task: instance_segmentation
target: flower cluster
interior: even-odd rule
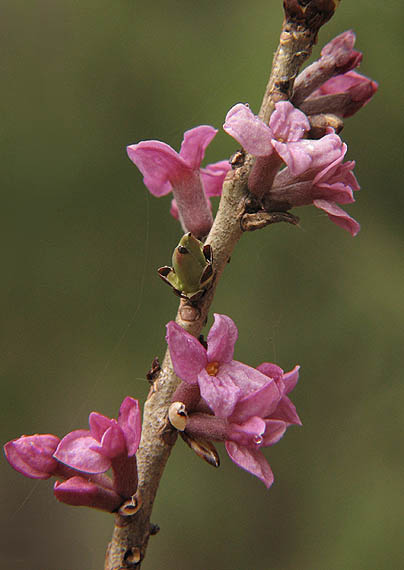
[[[175,373],[183,381],[173,396],[173,402],[183,404],[184,409],[176,405],[175,409],[185,410],[187,417],[180,429],[193,438],[210,441],[224,441],[227,453],[236,464],[261,479],[268,488],[273,484],[273,475],[270,467],[261,451],[262,447],[270,446],[278,442],[290,425],[302,425],[295,409],[287,394],[297,385],[299,366],[286,374],[280,367],[270,363],[263,363],[256,369],[237,361],[233,360],[234,347],[238,334],[236,326],[231,318],[225,315],[215,314],[215,321],[208,334],[206,347],[172,320],[167,326],[167,340]]]
[[[361,62],[362,55],[353,49],[355,35],[350,30],[337,37],[323,48],[320,59],[304,70],[297,78],[292,103],[299,104],[300,110],[290,102],[278,102],[267,126],[245,105],[238,104],[227,113],[224,130],[238,141],[247,152],[257,157],[249,179],[249,190],[263,200],[267,209],[271,211],[282,211],[297,206],[312,204],[326,212],[330,220],[356,236],[360,228],[359,224],[337,205],[354,202],[353,192],[359,190],[359,185],[352,171],[355,165],[353,161],[343,162],[347,149],[346,145],[328,124],[325,113],[331,113],[341,117],[347,117],[353,114],[369,101],[377,89],[378,84],[351,70]],[[320,114],[326,127],[322,136],[317,139],[307,137],[313,122],[318,124]],[[329,124],[336,124],[332,119]],[[279,170],[284,163],[285,168]]]
[[[267,124],[254,114],[247,104],[236,104],[227,114],[223,128],[255,159],[247,182],[249,190],[256,198],[250,201],[267,212],[284,212],[294,207],[312,204],[324,211],[333,222],[356,235],[361,227],[339,205],[354,202],[354,192],[360,188],[353,172],[355,162],[344,160],[348,148],[339,136],[344,119],[354,114],[371,99],[377,89],[377,83],[355,71],[363,55],[354,49],[355,34],[347,30],[324,47],[318,60],[301,72],[296,79],[291,100],[278,102]],[[168,416],[172,426],[181,431],[185,440],[203,457],[213,456],[212,464],[217,464],[213,441],[224,442],[227,453],[237,465],[258,477],[269,488],[273,482],[272,471],[261,450],[277,443],[291,425],[302,425],[296,410],[288,395],[298,382],[299,366],[286,373],[277,365],[265,362],[254,368],[232,359],[238,334],[236,326],[229,316],[216,314],[206,342],[194,337],[173,321],[167,324],[167,341],[175,373],[182,381],[173,396]],[[12,467],[27,477],[39,479],[56,478],[54,493],[57,499],[67,504],[93,507],[107,511],[132,514],[139,504],[136,453],[140,443],[141,421],[138,401],[128,396],[122,402],[117,421],[93,411],[89,417],[89,430],[74,430],[62,439],[50,434],[23,436],[4,445],[6,457]],[[202,125],[185,132],[179,153],[161,141],[142,141],[127,148],[128,155],[143,175],[144,183],[153,195],[162,196],[172,192],[171,214],[178,219],[187,235],[182,238],[173,255],[173,267],[160,268],[160,276],[190,303],[202,297],[213,276],[211,247],[197,241],[206,237],[213,223],[210,198],[220,195],[224,180],[231,167],[225,160],[201,168],[201,164],[207,147],[218,131],[212,126]]]
[[[292,101],[296,105],[308,115],[317,115],[323,113],[332,113],[344,118],[350,117],[369,101],[377,90],[378,86],[376,82],[354,71],[360,64],[362,60],[362,54],[354,49],[355,37],[354,31],[350,30],[341,34],[325,45],[321,52],[319,60],[305,68],[296,79]]]
[[[247,105],[237,104],[228,111],[223,129],[239,142],[245,150],[256,158],[248,183],[250,192],[258,197],[266,211],[285,211],[293,207],[311,204],[325,212],[332,221],[355,236],[360,228],[358,222],[352,218],[338,205],[354,202],[353,192],[359,190],[359,185],[353,173],[355,163],[351,161],[343,162],[347,147],[337,134],[343,127],[343,118],[351,116],[370,100],[377,89],[377,83],[354,71],[362,59],[362,54],[354,49],[355,35],[352,31],[346,31],[327,44],[321,52],[320,58],[301,72],[296,79],[291,102],[277,102],[268,125],[255,116]],[[166,144],[158,141],[144,141],[128,147],[128,155],[144,176],[144,183],[153,195],[160,196],[172,191],[174,195],[171,213],[180,220],[183,229],[201,238],[207,234],[212,224],[209,197],[220,195],[223,182],[230,165],[223,161],[200,168],[205,149],[217,132],[213,127],[203,125],[186,132],[179,154]]]
[[[136,492],[138,482],[136,456],[141,434],[141,419],[138,401],[130,397],[126,397],[120,407],[118,420],[112,419],[93,411],[89,417],[90,430],[76,430],[69,433],[61,440],[56,435],[46,434],[24,435],[4,445],[5,456],[12,467],[27,477],[37,479],[47,479],[53,476],[57,478],[54,487],[54,494],[58,500],[70,505],[92,507],[114,513],[126,501],[131,501]],[[104,473],[112,469],[112,478]]]

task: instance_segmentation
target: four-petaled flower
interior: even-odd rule
[[[112,467],[114,482],[114,488],[121,495],[126,497],[131,496],[137,489],[137,467],[135,455],[139,445],[141,434],[141,416],[138,401],[130,397],[126,397],[120,407],[118,420],[111,419],[97,412],[92,412],[89,417],[90,430],[76,430],[66,435],[59,444],[54,454],[55,459],[77,470],[89,473],[100,474]]]
[[[108,470],[115,459],[125,456],[129,458],[135,455],[140,441],[141,431],[141,419],[138,401],[130,397],[126,397],[120,407],[118,420],[111,419],[97,412],[92,412],[89,416],[89,422],[90,430],[75,430],[66,435],[59,444],[54,454],[55,458],[69,466],[88,473],[102,473]]]
[[[185,132],[179,154],[167,144],[156,140],[144,141],[127,147],[128,156],[140,170],[144,177],[144,183],[151,193],[158,197],[165,195],[172,191],[174,198],[171,208],[172,215],[180,220],[184,232],[190,232],[197,237],[201,238],[207,235],[213,222],[209,197],[220,195],[224,178],[230,166],[227,160],[208,165],[205,169],[200,167],[207,147],[218,131],[209,125],[201,125]]]
[[[266,460],[260,451],[260,447],[272,445],[281,438],[289,424],[301,424],[294,407],[286,395],[296,384],[298,376],[298,367],[286,375],[275,365],[264,366],[262,371],[233,360],[234,347],[238,334],[236,326],[229,316],[214,314],[215,320],[207,337],[207,348],[173,321],[167,324],[167,340],[175,373],[185,382],[192,386],[197,384],[202,398],[214,415],[197,412],[189,417],[185,428],[189,433],[209,439],[222,440],[226,442],[226,450],[233,461],[241,467],[257,476],[269,487],[273,481],[272,472]]]

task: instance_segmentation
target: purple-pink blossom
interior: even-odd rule
[[[349,30],[336,37],[323,48],[319,59],[304,69],[295,80],[292,102],[309,116],[325,114],[330,114],[345,118],[352,116],[373,97],[378,88],[378,83],[358,73],[354,69],[359,66],[362,60],[362,54],[354,49],[355,35],[353,31]]]
[[[224,178],[231,165],[226,161],[217,162],[201,169],[201,164],[207,147],[218,131],[209,125],[201,125],[185,132],[179,154],[167,144],[156,140],[144,141],[127,147],[128,156],[140,170],[144,177],[144,183],[151,193],[157,197],[165,195],[172,191],[174,198],[171,207],[171,212],[173,216],[180,220],[183,230],[191,233],[200,238],[207,235],[213,222],[209,197],[220,195]]]
[[[349,161],[343,162],[347,147],[336,134],[330,134],[317,141],[311,141],[314,154],[316,147],[329,145],[329,152],[318,152],[310,168],[298,176],[294,176],[288,168],[281,170],[276,176],[267,197],[267,203],[272,210],[312,204],[326,213],[331,221],[356,236],[360,229],[359,223],[346,213],[338,204],[347,204],[355,201],[353,192],[358,191],[360,187],[353,172],[355,161]]]
[[[337,36],[323,47],[320,54],[320,58],[304,69],[300,72],[295,81],[292,102],[295,106],[299,106],[312,92],[331,78],[350,71],[358,66],[362,60],[362,53],[354,49],[356,37],[352,30],[348,30]]]
[[[137,488],[137,467],[135,455],[139,445],[141,433],[141,422],[139,405],[137,400],[127,396],[121,404],[118,420],[112,419],[93,411],[89,416],[90,430],[76,430],[68,434],[61,440],[57,436],[50,434],[38,434],[21,437],[4,444],[5,456],[12,467],[27,477],[39,479],[46,479],[53,476],[62,481],[55,484],[54,491],[57,499],[68,504],[88,506],[112,512],[135,493]],[[112,479],[103,473],[112,468]]]
[[[298,366],[286,375],[278,366],[267,363],[259,370],[233,360],[234,347],[238,334],[236,326],[229,316],[214,314],[215,321],[207,335],[207,349],[195,338],[174,322],[167,323],[167,340],[174,369],[177,376],[192,387],[199,387],[201,400],[194,408],[195,413],[189,415],[185,429],[192,435],[214,440],[225,441],[228,454],[236,464],[260,478],[268,488],[273,482],[272,470],[259,449],[263,446],[269,446],[279,441],[289,425],[301,423],[294,407],[287,395],[297,382],[298,374]]]
[[[194,337],[173,321],[167,323],[167,340],[175,372],[179,378],[190,384],[198,384],[201,395],[218,417],[226,417],[231,414],[239,398],[240,394],[261,385],[263,376],[260,372],[240,362],[233,360],[234,345],[238,335],[237,329],[232,319],[224,315],[215,314],[215,321],[207,337],[207,349]]]
[[[126,397],[121,404],[119,413],[118,420],[112,419],[93,411],[89,417],[90,430],[76,430],[68,434],[62,439],[53,456],[63,463],[79,471],[96,474],[103,473],[111,468],[113,472],[114,488],[119,494],[125,497],[131,496],[137,489],[137,465],[135,455],[139,445],[141,434],[141,421],[140,410],[138,401],[130,397]]]
[[[118,420],[109,418],[97,412],[92,412],[89,417],[90,430],[76,430],[66,435],[61,441],[54,454],[55,458],[69,466],[88,473],[101,473],[107,471],[111,466],[113,460],[122,456],[131,457],[135,455],[140,441],[141,431],[141,419],[138,401],[126,396],[121,405]]]
[[[344,228],[353,235],[357,234],[360,228],[359,224],[337,205],[354,202],[353,192],[359,190],[359,185],[352,171],[355,165],[353,161],[342,163],[348,147],[331,129],[328,134],[317,140],[302,138],[308,125],[307,117],[305,122],[303,113],[293,108],[290,102],[277,103],[268,127],[246,107],[238,104],[229,113],[226,119],[225,130],[237,138],[246,149],[258,157],[249,178],[249,189],[259,195],[261,191],[266,207],[272,211],[281,211],[295,207],[312,204],[326,212],[331,221]],[[272,155],[274,151],[279,158],[278,162],[273,160]],[[286,168],[279,170],[282,161],[286,164]]]
[[[24,435],[14,440],[10,441],[4,445],[4,452],[7,460],[13,468],[25,476],[30,478],[41,479],[47,479],[56,473],[58,468],[58,461],[52,456],[61,440],[57,436],[50,434],[35,434],[28,436]]]
[[[310,114],[329,113],[333,113],[342,117],[347,118],[353,115],[360,109],[369,102],[378,89],[378,84],[373,80],[365,76],[354,71],[349,71],[345,73],[331,78],[325,82],[317,89],[302,103],[301,107],[304,112]]]
[[[283,160],[297,175],[305,170],[312,160],[312,155],[306,152],[307,143],[303,139],[304,135],[310,128],[310,124],[304,113],[294,107],[290,102],[284,101],[277,103],[270,119],[269,126],[265,125],[250,109],[247,105],[238,104],[231,108],[227,115],[223,126],[224,130],[239,142],[247,152],[258,157],[268,157],[275,151],[280,159],[277,170]]]

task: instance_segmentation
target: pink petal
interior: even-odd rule
[[[272,114],[270,120],[269,125],[275,139],[282,139],[282,142],[293,142],[298,141],[303,138],[305,132],[310,130],[310,124],[308,119],[304,113],[298,109],[297,109],[288,101],[277,102],[275,106],[275,110]]]
[[[214,127],[206,125],[201,125],[185,132],[183,140],[179,154],[189,167],[195,170],[199,168],[204,156],[206,148],[215,136],[218,131]]]
[[[111,459],[127,453],[126,444],[124,435],[122,429],[116,423],[106,430],[101,441],[101,445],[93,446],[91,448],[109,459]]]
[[[228,161],[221,161],[209,165],[205,168],[201,169],[200,173],[204,189],[206,196],[210,197],[215,196],[220,196],[222,191],[223,182],[227,173],[231,168],[231,167]]]
[[[238,401],[232,414],[230,421],[237,423],[245,422],[250,416],[258,416],[262,418],[268,417],[276,409],[281,397],[281,395],[275,381],[271,379],[258,390],[249,394]]]
[[[313,160],[313,150],[312,140],[305,139],[295,143],[284,143],[274,140],[273,141],[273,146],[278,154],[289,168],[290,172],[295,176],[300,175],[311,167]]]
[[[220,375],[225,374],[232,378],[232,380],[241,390],[240,397],[244,397],[259,390],[268,383],[268,378],[259,371],[254,368],[240,362],[234,360],[228,363],[224,363],[220,365],[218,373]]]
[[[322,56],[335,55],[341,50],[349,52],[353,47],[356,40],[356,36],[353,30],[347,30],[334,38],[329,42],[322,47],[320,54]]]
[[[288,372],[283,375],[282,379],[285,385],[285,394],[287,394],[291,392],[295,387],[299,378],[299,375],[300,365],[296,365],[292,370]]]
[[[342,183],[338,182],[331,184],[324,182],[315,185],[313,189],[313,199],[323,199],[327,201],[340,203],[341,204],[346,204],[351,203],[355,201],[352,190],[351,188],[343,185]]]
[[[175,199],[172,199],[171,204],[170,210],[170,214],[177,220],[179,220],[179,213],[177,204]]]
[[[328,167],[337,160],[340,160],[346,154],[346,146],[337,134],[331,133],[318,140],[304,139],[298,142],[285,144],[277,141],[273,141],[273,145],[278,153],[287,165],[292,175],[296,176],[300,175],[311,176],[312,171]]]
[[[138,400],[132,398],[128,396],[123,401],[120,407],[118,423],[124,434],[127,448],[127,453],[129,457],[135,454],[139,446],[141,435],[141,413]]]
[[[344,93],[350,93],[350,99],[340,111],[343,117],[349,117],[356,113],[360,108],[368,103],[378,89],[378,84],[369,78],[354,71],[348,71],[347,73],[341,74],[331,78],[312,94],[313,98],[320,95],[330,95]]]
[[[203,367],[198,376],[198,379],[201,395],[218,418],[227,418],[232,412],[239,397],[241,391],[239,387],[233,382],[233,378],[228,374],[219,370],[218,376],[210,376]]]
[[[135,164],[144,176],[144,183],[151,193],[157,197],[162,196],[170,192],[173,185],[175,185],[191,172],[191,167],[168,145],[161,141],[143,141],[135,145],[131,145],[127,147],[128,156]]]
[[[359,52],[353,49],[355,42],[355,33],[351,30],[347,30],[336,37],[324,46],[321,52],[321,58],[332,58],[337,73],[343,73],[358,66],[362,59],[362,54]]]
[[[344,157],[347,150],[347,146],[344,142],[340,147],[340,151],[336,153],[335,158],[329,162],[324,164],[322,163],[320,164],[321,168],[316,175],[313,180],[313,184],[316,185],[322,181],[332,181],[339,178],[340,171]],[[346,178],[346,168],[344,166],[342,173],[342,177],[344,181]],[[351,166],[353,169],[354,163],[345,163],[345,165]],[[336,144],[337,148],[339,148],[338,141],[333,139]],[[328,139],[329,142],[334,142],[330,139]],[[352,178],[356,181],[355,177]],[[351,180],[350,178],[347,179]]]
[[[97,446],[100,444],[91,435],[89,431],[85,430],[76,430],[66,435],[61,441],[53,456],[63,463],[80,471],[91,473],[104,473],[110,466],[110,460],[93,450],[93,446]]]
[[[266,125],[256,116],[253,113],[248,106],[241,104],[237,104],[231,108],[227,114],[223,128],[226,132],[242,145],[245,150],[255,156],[269,156],[272,152],[272,139],[273,137],[271,129]]]
[[[167,323],[167,333],[166,338],[168,345],[174,370],[177,376],[181,379],[189,383],[196,383],[198,380],[198,374],[206,365],[208,361],[205,349],[198,340],[173,321]]]
[[[338,207],[335,203],[324,200],[318,199],[319,200],[314,200],[313,204],[318,208],[319,208],[326,212],[331,221],[335,223],[339,226],[351,233],[352,236],[356,236],[360,229],[360,224],[346,213],[345,211]]]
[[[113,424],[115,420],[113,420],[97,412],[90,412],[89,419],[90,431],[93,438],[100,442],[106,430]]]
[[[63,482],[56,481],[54,488],[55,497],[62,502],[74,506],[84,506],[101,509],[110,512],[114,511],[122,504],[122,498],[116,492],[111,489],[107,489],[92,482],[86,480],[78,476],[74,476]]]
[[[266,447],[273,445],[279,441],[284,434],[287,428],[287,424],[283,421],[272,419],[270,419],[265,421],[266,426],[266,430],[264,436],[262,445]]]
[[[234,423],[230,423],[228,427],[228,436],[225,440],[231,440],[241,445],[254,446],[259,446],[263,443],[263,438],[266,428],[266,423],[261,417],[253,416],[243,423],[242,424]]]
[[[275,410],[271,415],[273,419],[281,420],[288,424],[299,425],[303,425],[297,413],[294,405],[291,401],[287,396],[283,396]]]
[[[333,94],[342,93],[348,91],[353,88],[363,84],[374,83],[367,77],[354,71],[350,71],[331,78],[322,85],[317,92],[323,94]]]
[[[232,360],[234,351],[234,346],[238,336],[238,330],[233,320],[228,316],[215,313],[214,316],[214,322],[208,334],[207,339],[208,348],[207,351],[207,357],[209,361],[225,362],[229,362]]]
[[[257,371],[258,370],[267,376],[274,379],[279,379],[283,377],[284,371],[278,366],[272,363],[266,362],[265,362],[257,366]]]
[[[52,475],[57,466],[57,462],[52,456],[59,443],[59,438],[51,434],[35,434],[37,435],[24,436],[9,442],[4,445],[4,452],[7,460],[14,469],[27,477],[37,479],[47,479]]]
[[[273,474],[271,469],[265,458],[260,451],[249,448],[245,446],[241,446],[233,442],[229,441],[225,443],[225,444],[228,455],[237,465],[256,476],[263,481],[267,488],[271,486],[274,480]]]

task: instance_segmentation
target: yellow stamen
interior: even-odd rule
[[[208,374],[212,376],[216,376],[219,369],[219,362],[215,361],[211,361],[213,362],[209,362],[206,366],[206,370]]]

